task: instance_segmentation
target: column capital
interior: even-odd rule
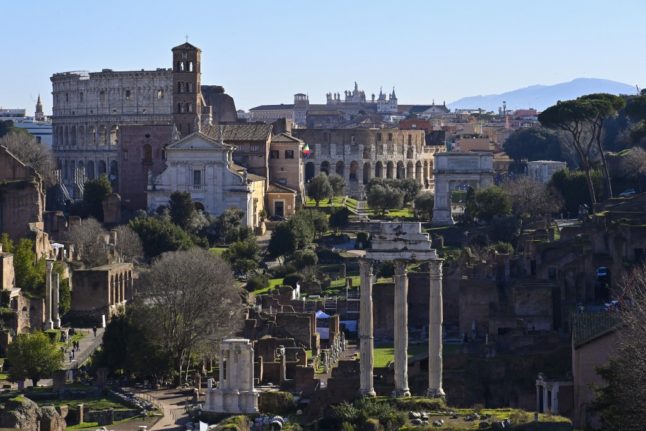
[[[359,259],[360,269],[371,276],[372,276],[373,268],[372,260],[363,257]]]
[[[440,259],[434,259],[428,261],[429,265],[429,271],[430,277],[435,279],[440,278],[441,280],[442,276],[442,262],[444,262]]]
[[[406,261],[398,259],[394,261],[394,265],[395,273],[396,276],[404,276],[408,273]]]

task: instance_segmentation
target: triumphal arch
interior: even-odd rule
[[[449,152],[445,153],[436,153],[435,158],[434,172],[435,184],[435,198],[432,225],[450,225],[454,223],[451,213],[451,192],[456,189],[467,186],[476,189],[490,187],[493,183],[494,172],[493,163],[493,154],[489,152]]]

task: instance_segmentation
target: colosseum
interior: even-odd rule
[[[356,129],[295,129],[294,134],[309,145],[310,152],[305,159],[305,182],[322,172],[327,174],[335,173],[345,178],[347,191],[350,196],[361,199],[365,198],[365,186],[373,177],[394,179],[415,178],[421,185],[423,190],[432,191],[434,187],[433,176],[433,162],[435,154],[443,150],[443,146],[426,145],[425,132],[421,130],[402,130],[394,128],[368,129],[354,128]]]
[[[58,161],[62,181],[71,193],[77,195],[77,183],[82,182],[83,178],[76,178],[80,173],[90,179],[106,173],[112,182],[116,185],[118,172],[118,131],[120,125],[131,124],[169,124],[173,121],[171,112],[173,76],[171,69],[158,69],[154,71],[113,71],[105,68],[102,72],[68,72],[54,74],[51,78],[53,89],[53,149]]]

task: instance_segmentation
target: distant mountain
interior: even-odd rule
[[[637,90],[634,86],[610,80],[590,78],[578,78],[569,82],[552,85],[535,85],[495,95],[482,95],[462,98],[448,105],[450,109],[463,108],[481,108],[486,111],[492,111],[497,112],[505,100],[507,109],[513,109],[534,108],[538,110],[543,110],[561,100],[573,99],[580,96],[592,93],[629,94],[635,94]]]

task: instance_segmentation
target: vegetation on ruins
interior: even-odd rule
[[[32,294],[38,295],[42,294],[45,284],[45,259],[38,259],[34,250],[34,241],[26,238],[21,238],[16,245],[9,248],[14,253],[14,269],[16,286]]]
[[[55,181],[54,172],[54,159],[52,151],[48,146],[37,141],[35,137],[22,128],[13,127],[13,122],[9,121],[0,121],[0,145],[5,147],[22,162],[27,165],[32,167],[40,176],[43,179],[46,186],[52,185]]]
[[[38,381],[42,379],[51,377],[52,373],[62,367],[63,359],[63,353],[47,335],[42,332],[19,334],[8,347],[7,352],[7,359],[11,365],[9,375],[12,380],[17,381],[27,379],[31,379],[34,387],[37,386]]]
[[[103,220],[103,202],[108,195],[112,193],[112,187],[107,176],[103,174],[98,179],[86,181],[84,185],[83,201],[87,215],[96,219],[102,222]]]
[[[563,200],[563,207],[568,214],[573,215],[578,214],[580,205],[585,205],[592,206],[592,202],[590,198],[590,194],[582,193],[581,190],[586,190],[587,186],[588,176],[582,171],[562,170],[555,173],[548,184],[551,188],[559,193]],[[602,191],[602,179],[599,171],[590,171],[589,176],[592,182],[596,194]]]

